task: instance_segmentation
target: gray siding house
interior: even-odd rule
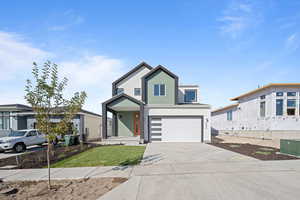
[[[198,142],[209,142],[211,138],[210,135],[210,105],[199,103],[199,87],[195,85],[179,85],[179,77],[164,67],[160,65],[154,68],[143,62],[112,83],[112,98],[102,103],[102,109],[103,123],[102,135],[105,140],[108,136],[121,137],[138,137],[142,143],[145,143],[154,141],[158,142],[162,141],[169,142],[181,141]],[[107,131],[107,112],[112,113],[113,119],[113,130],[111,136]]]
[[[32,129],[36,128],[36,121],[35,114],[31,107],[25,105],[19,104],[11,104],[7,105],[0,105],[0,137],[6,135],[12,130]],[[98,114],[84,110],[82,109],[73,119],[71,125],[76,128],[81,136],[84,134],[88,140],[95,140],[101,138],[101,128],[102,116]],[[51,122],[56,123],[60,121],[61,117],[57,116],[51,118]],[[109,120],[108,127],[109,132],[111,128],[111,121]]]

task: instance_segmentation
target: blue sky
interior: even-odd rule
[[[25,103],[23,98],[25,80],[30,77],[32,62],[42,63],[48,59],[59,64],[62,74],[70,79],[67,94],[81,90],[86,90],[89,98],[84,108],[97,112],[101,111],[101,102],[110,97],[111,93],[111,82],[143,60],[154,67],[160,64],[168,68],[179,76],[181,84],[199,84],[201,102],[211,104],[214,109],[231,103],[228,99],[242,93],[272,82],[299,82],[300,66],[300,0],[264,0],[240,1],[236,0],[174,1],[47,1],[30,0],[26,1],[9,0],[1,2],[0,13],[0,104],[9,103]]]

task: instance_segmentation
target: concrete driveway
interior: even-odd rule
[[[133,168],[131,174],[131,178],[125,183],[98,199],[102,200],[115,199],[125,200],[129,199],[146,200],[156,199],[171,200],[180,200],[184,199],[195,200],[201,199],[218,200],[250,200],[257,199],[272,200],[276,199],[280,200],[285,199],[293,200],[299,199],[300,192],[299,188],[300,182],[300,160],[280,161],[261,161],[219,148],[205,144],[197,143],[152,143],[147,145],[143,161],[140,165]]]
[[[155,164],[175,164],[192,163],[207,162],[242,161],[257,161],[256,159],[239,154],[209,145],[201,143],[195,142],[189,143],[152,143],[148,144],[144,155],[142,165]]]

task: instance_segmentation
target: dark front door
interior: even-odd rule
[[[140,135],[140,115],[137,111],[135,114],[134,112],[134,135],[136,136]]]

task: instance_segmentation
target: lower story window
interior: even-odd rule
[[[283,99],[277,99],[276,102],[276,115],[278,116],[282,116],[283,114]]]
[[[265,117],[266,111],[266,103],[264,102],[260,102],[260,117]]]
[[[296,114],[296,100],[294,99],[288,99],[287,102],[287,115],[288,115],[292,116]]]
[[[0,130],[8,130],[10,127],[10,120],[9,113],[7,112],[0,112]]]

